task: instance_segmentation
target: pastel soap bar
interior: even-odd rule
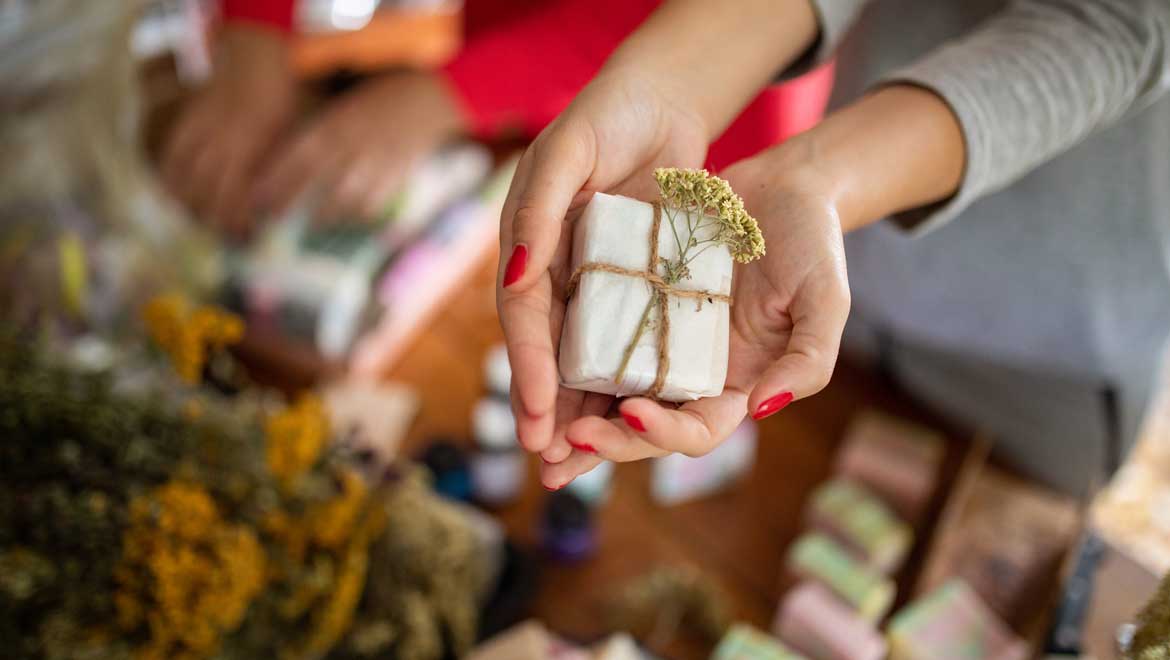
[[[779,608],[773,630],[786,644],[818,660],[881,660],[886,657],[887,648],[885,640],[872,623],[866,621],[836,597],[824,586],[815,582],[807,581],[799,584],[786,595]]]
[[[856,560],[838,543],[820,532],[809,532],[800,537],[793,545],[789,552],[787,563],[789,570],[799,578],[821,582],[837,596],[857,611],[864,620],[871,622],[879,621],[888,612],[896,593],[895,585],[891,580],[874,569]]]
[[[778,640],[749,625],[740,623],[733,626],[724,636],[712,654],[710,660],[805,660],[804,656],[790,650]]]
[[[941,434],[916,424],[873,410],[867,410],[859,414],[850,425],[837,456],[835,471],[838,476],[849,478],[864,485],[884,500],[904,519],[913,525],[919,521],[934,491],[944,448]]]
[[[884,503],[864,487],[847,479],[835,478],[822,484],[814,492],[808,505],[807,519],[812,527],[828,533],[870,565],[887,574],[898,570],[912,544],[913,533],[909,526],[896,517]]]
[[[726,376],[729,338],[729,306],[725,299],[700,300],[667,295],[668,324],[663,325],[658,305],[650,305],[654,289],[644,277],[602,270],[582,270],[566,310],[559,352],[559,374],[565,387],[610,395],[623,396],[649,393],[657,378],[660,336],[665,328],[668,369],[658,398],[668,401],[686,401],[721,394]],[[662,211],[657,236],[651,236],[655,214],[653,205],[633,199],[596,193],[575,223],[571,268],[574,273],[584,265],[592,264],[640,272],[646,272],[651,255],[651,240],[656,242],[660,262],[653,267],[660,276],[661,259],[676,259],[681,251],[675,233],[687,241],[689,213]],[[676,289],[730,295],[733,259],[725,246],[716,244],[697,251],[688,264],[689,276],[673,285]],[[715,222],[708,222],[697,236],[695,240],[713,239]],[[627,349],[638,336],[621,378],[617,378]],[[646,331],[637,333],[646,318]]]
[[[963,581],[955,579],[947,582],[930,594],[906,607],[893,616],[888,627],[887,637],[890,647],[890,660],[936,660],[944,657],[950,660],[1024,660],[1029,656],[1026,644],[1010,631]]]

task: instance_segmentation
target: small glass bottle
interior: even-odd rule
[[[524,482],[526,467],[525,454],[521,451],[516,435],[515,422],[510,405],[505,401],[495,398],[485,398],[478,402],[473,411],[472,424],[476,448],[471,464],[473,494],[476,501],[486,506],[495,507],[509,504],[518,497]]]
[[[539,525],[538,535],[545,552],[552,558],[563,561],[579,561],[589,557],[596,551],[596,541],[591,510],[581,499],[569,492],[563,490],[549,494]]]

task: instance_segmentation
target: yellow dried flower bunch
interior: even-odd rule
[[[129,525],[124,533],[122,562],[115,574],[118,585],[114,600],[121,629],[130,633],[145,624],[150,639],[137,650],[140,658],[197,658],[215,655],[224,636],[241,626],[249,606],[265,584],[265,554],[254,532],[248,527],[222,520],[211,496],[201,486],[172,480],[131,501]]]
[[[204,366],[211,352],[236,343],[243,337],[244,325],[239,317],[216,307],[194,305],[181,294],[165,294],[151,299],[144,307],[142,315],[152,340],[168,355],[177,374],[187,383],[197,384],[200,380]]]
[[[659,168],[653,172],[658,183],[662,200],[667,207],[714,218],[718,225],[715,241],[727,246],[735,260],[740,263],[746,263],[765,255],[765,243],[757,221],[746,210],[742,199],[732,189],[728,181],[709,173],[705,169]]]
[[[291,488],[299,478],[310,470],[319,457],[329,437],[329,421],[324,404],[319,397],[311,394],[302,394],[293,405],[273,415],[267,420],[265,428],[266,444],[266,460],[270,471],[285,488]]]

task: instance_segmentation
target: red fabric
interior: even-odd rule
[[[553,119],[595,74],[613,49],[655,9],[659,0],[465,0],[465,47],[441,70],[457,96],[474,133],[487,139],[510,133],[532,138]],[[706,167],[717,170],[813,126],[823,115],[834,79],[831,62],[797,79],[769,87],[757,97],[711,147]],[[225,19],[262,22],[285,30],[291,30],[294,0],[222,0]]]
[[[565,107],[574,96],[594,75],[614,48],[648,16],[658,4],[658,0],[558,0],[542,3],[520,18],[485,29],[469,37],[462,51],[443,69],[463,103],[465,112],[475,132],[483,137],[515,132],[528,137],[534,136]]]
[[[263,24],[288,32],[292,29],[295,0],[222,0],[222,10],[225,21],[238,22],[250,22]]]
[[[787,139],[814,126],[824,115],[834,83],[835,63],[830,61],[799,77],[768,87],[740,114],[731,126],[714,142],[709,150],[706,167],[716,172],[731,164]]]

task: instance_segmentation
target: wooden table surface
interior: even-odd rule
[[[735,617],[768,629],[784,584],[780,577],[785,549],[800,531],[800,513],[806,495],[828,475],[835,448],[852,413],[869,404],[916,419],[931,422],[874,373],[843,362],[827,390],[761,422],[758,460],[748,477],[729,490],[702,500],[666,507],[655,504],[649,495],[649,463],[618,464],[610,497],[597,513],[599,550],[594,558],[572,566],[545,561],[532,613],[557,632],[577,641],[593,641],[607,634],[603,614],[605,599],[627,582],[663,564],[685,564],[701,569],[726,591]],[[484,390],[480,368],[485,351],[502,340],[493,302],[494,264],[485,267],[466,289],[430,326],[404,361],[392,373],[390,379],[416,387],[421,399],[421,412],[408,437],[406,451],[415,451],[435,436],[470,437],[470,410]],[[496,512],[513,540],[535,550],[535,526],[546,491],[538,484],[535,457],[530,462],[530,479],[519,502]],[[670,658],[706,658],[711,644],[685,636],[657,651]],[[964,450],[962,441],[954,441],[943,474],[953,474]],[[919,563],[912,558],[900,582],[909,585]]]

